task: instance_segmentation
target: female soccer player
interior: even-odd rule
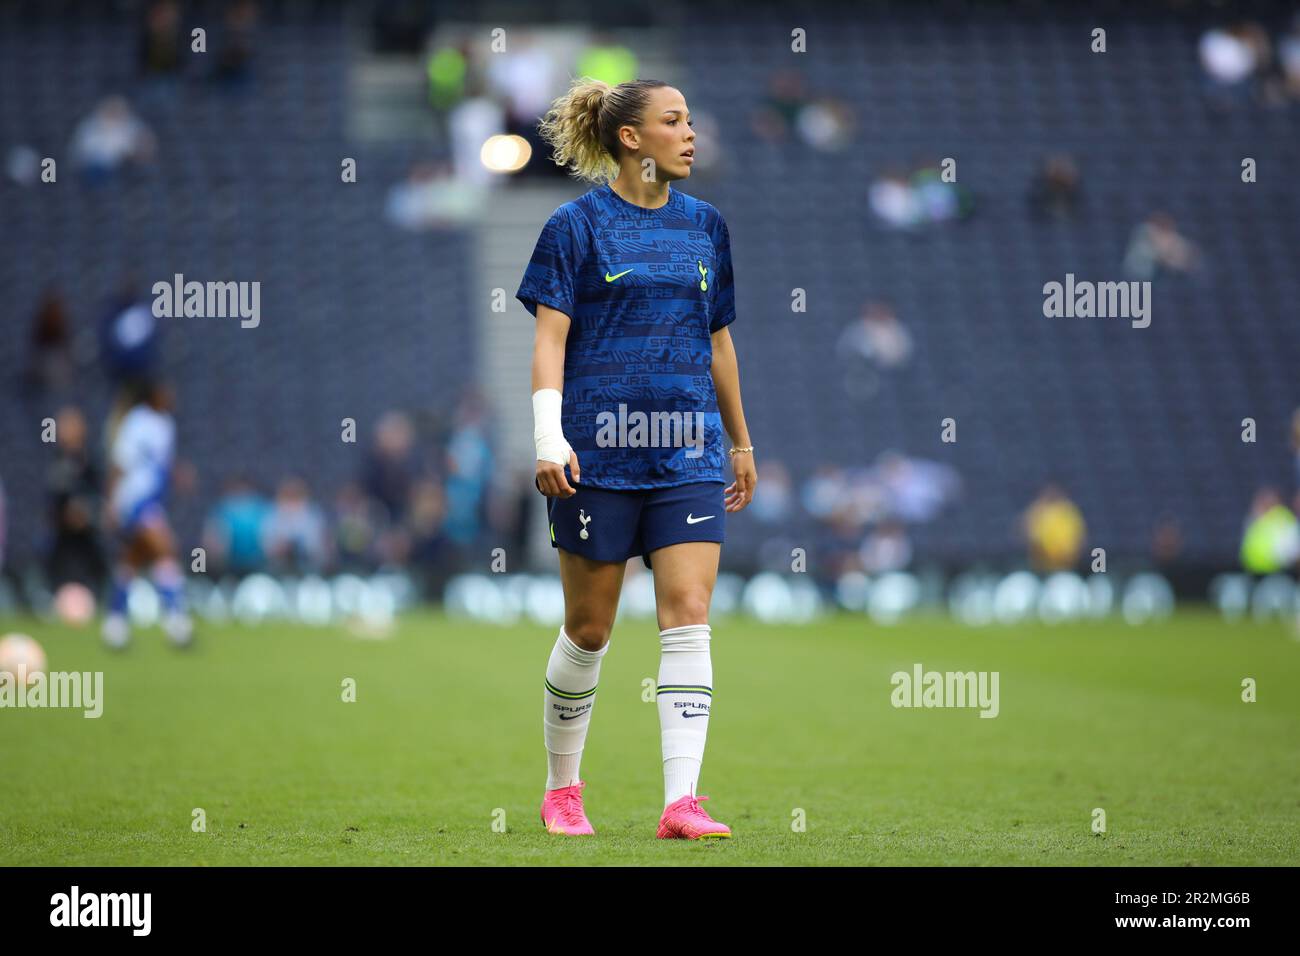
[[[537,319],[532,373],[537,485],[548,501],[551,542],[558,549],[566,616],[545,672],[544,736],[549,772],[540,815],[549,832],[569,835],[594,834],[583,807],[579,766],[628,558],[640,555],[653,570],[662,653],[657,688],[666,805],[658,825],[658,838],[730,837],[730,829],[704,812],[697,791],[713,691],[708,611],[718,568],[726,513],[742,510],[752,498],[757,478],[741,398],[736,353],[727,327],[735,317],[729,232],[714,206],[670,187],[691,174],[695,139],[683,93],[661,81],[641,80],[617,85],[581,79],[553,105],[539,127],[559,164],[598,186],[556,210],[545,225],[516,296]],[[723,464],[729,455],[735,480],[724,489]],[[733,446],[724,448],[724,426]]]
[[[175,427],[171,414],[172,396],[170,388],[156,381],[136,385],[131,406],[117,426],[111,440],[106,516],[111,531],[117,532],[121,548],[115,567],[109,612],[102,625],[102,636],[109,646],[122,649],[130,639],[127,611],[129,585],[137,574],[148,571],[161,598],[165,614],[163,624],[169,639],[179,647],[190,644],[193,627],[184,607],[182,572],[164,505],[174,455]]]

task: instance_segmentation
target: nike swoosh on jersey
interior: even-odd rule
[[[635,270],[630,268],[612,276],[607,270],[605,277],[605,282],[612,282],[624,275],[625,275]]]
[[[716,515],[703,516],[696,518],[692,514],[688,514],[686,521],[689,524],[693,524],[712,519]]]

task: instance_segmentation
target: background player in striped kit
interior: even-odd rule
[[[149,573],[163,605],[163,627],[171,641],[181,647],[192,641],[192,622],[184,607],[183,578],[174,536],[164,509],[175,451],[175,423],[171,414],[172,390],[161,382],[145,381],[134,386],[133,403],[112,433],[106,515],[110,528],[116,533],[118,541],[109,611],[102,624],[102,636],[109,647],[122,648],[129,642],[128,594],[131,581],[140,573]]]

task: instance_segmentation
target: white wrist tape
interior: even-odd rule
[[[561,422],[562,395],[560,391],[552,388],[546,388],[535,391],[532,397],[534,416],[534,436],[537,460],[549,461],[563,466],[568,464],[571,450],[562,433]]]

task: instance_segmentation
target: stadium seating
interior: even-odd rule
[[[914,535],[918,556],[946,562],[1019,559],[1015,520],[1046,479],[1057,479],[1084,511],[1091,543],[1137,559],[1148,554],[1155,520],[1169,514],[1181,524],[1187,561],[1231,565],[1251,493],[1263,483],[1294,491],[1295,469],[1287,442],[1299,364],[1300,229],[1298,109],[1245,108],[1223,116],[1206,109],[1195,41],[1210,20],[1190,11],[1158,22],[1133,13],[1115,18],[1106,54],[1090,52],[1090,32],[1102,15],[953,3],[933,9],[898,2],[854,15],[800,11],[809,53],[789,52],[790,18],[763,6],[737,22],[712,5],[695,6],[679,46],[691,110],[716,118],[725,154],[720,172],[687,187],[724,211],[733,240],[740,317],[734,329],[758,460],[782,458],[799,481],[820,464],[865,465],[886,448],[955,465],[964,479],[963,501]],[[0,13],[0,149],[28,143],[42,155],[65,157],[73,127],[107,92],[122,91],[157,135],[159,162],[106,188],[85,188],[62,160],[58,187],[0,184],[0,273],[10,346],[0,351],[1,472],[10,498],[11,560],[41,540],[39,419],[56,409],[19,389],[31,314],[48,282],[64,291],[79,329],[92,330],[123,274],[152,280],[175,272],[263,282],[262,326],[245,331],[234,321],[192,320],[168,330],[165,365],[179,386],[182,453],[199,465],[202,495],[179,503],[182,528],[192,531],[232,461],[267,483],[290,470],[306,473],[323,495],[356,472],[357,447],[337,442],[341,418],[371,421],[387,407],[445,408],[471,383],[475,347],[470,245],[465,231],[406,234],[383,219],[385,190],[432,147],[425,143],[350,144],[345,135],[347,63],[355,41],[337,7],[273,6],[264,13],[251,87],[234,92],[188,77],[169,95],[148,89],[135,75],[135,26],[128,16],[83,11],[74,28],[32,5]],[[1044,318],[1042,284],[1065,276],[1118,281],[1132,229],[1155,210],[1166,210],[1203,252],[1199,273],[1156,278],[1151,327],[1135,330],[1123,319]],[[873,219],[866,194],[874,176],[920,157],[952,157],[976,207],[971,219],[901,234]],[[796,139],[773,145],[755,136],[749,120],[777,66],[801,69],[811,92],[846,100],[857,123],[845,149],[821,154]],[[915,341],[909,365],[886,373],[869,400],[848,394],[836,365],[835,343],[844,326],[875,300],[889,302]],[[1069,151],[1082,171],[1082,210],[1073,222],[1042,222],[1029,215],[1026,194],[1045,155]],[[73,396],[98,421],[108,405],[102,374],[88,369]],[[736,561],[762,536],[753,522],[733,521]],[[341,157],[358,158],[359,182],[340,183]],[[1241,183],[1240,160],[1257,158],[1259,182]],[[1257,444],[1239,440],[1244,417],[1258,422]],[[808,312],[790,312],[793,288],[807,290]],[[942,419],[957,420],[957,443],[940,442]]]

